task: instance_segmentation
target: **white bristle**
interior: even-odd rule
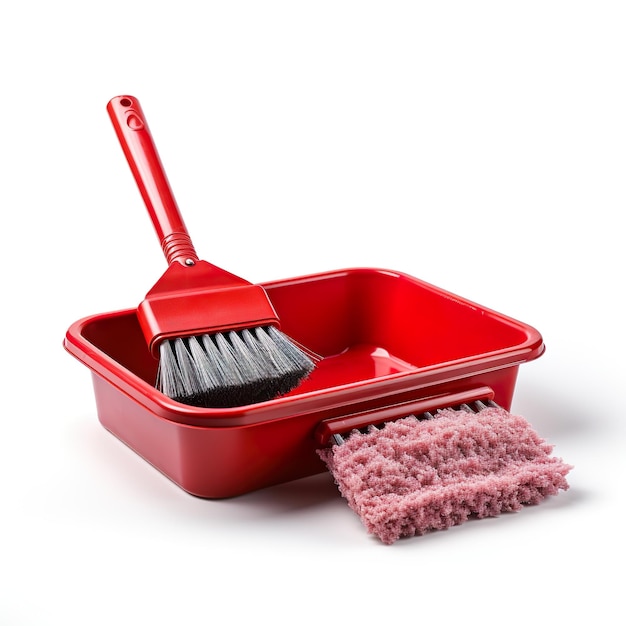
[[[219,359],[216,363],[224,377],[224,384],[240,385],[246,382],[241,372],[236,352],[234,348],[227,339],[226,335],[221,332],[213,336],[219,352]]]
[[[162,342],[160,349],[160,360],[157,378],[157,388],[166,395],[183,403],[210,408],[238,406],[269,400],[289,392],[299,384],[314,368],[314,362],[283,333],[274,327],[270,326],[182,339],[178,338]]]
[[[175,358],[172,351],[172,342],[166,341],[160,345],[160,357],[159,366],[157,374],[157,379],[159,382],[159,389],[166,395],[170,397],[175,397],[180,395],[180,383],[181,375]],[[169,365],[165,366],[166,362]]]
[[[192,357],[182,339],[176,339],[174,342],[174,352],[179,368],[180,374],[180,382],[183,393],[187,395],[193,395],[198,387],[196,380],[196,374]]]

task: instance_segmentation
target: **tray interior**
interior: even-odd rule
[[[323,357],[311,377],[291,394],[300,393],[374,379],[460,360],[478,358],[490,353],[513,350],[529,339],[524,325],[415,279],[389,270],[350,270],[270,283],[265,286],[281,320],[283,331]],[[108,355],[120,365],[152,385],[155,378],[157,363],[149,354],[134,311],[121,312],[92,318],[82,328],[83,338]]]

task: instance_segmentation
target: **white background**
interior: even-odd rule
[[[624,547],[624,226],[626,155],[626,8],[622,2],[584,1],[471,2],[209,1],[83,3],[63,1],[4,3],[0,11],[0,205],[2,209],[2,402],[0,446],[0,625],[248,624],[265,618],[273,623],[570,623],[619,624],[622,603]],[[534,508],[385,546],[368,535],[326,474],[226,501],[204,501],[185,494],[104,430],[97,422],[89,371],[61,348],[65,330],[80,317],[135,306],[166,268],[161,252],[105,110],[108,99],[125,92],[140,99],[199,255],[255,282],[362,265],[402,270],[537,327],[547,344],[545,356],[521,367],[513,405],[574,469],[569,476],[571,489]]]

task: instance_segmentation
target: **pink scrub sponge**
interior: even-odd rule
[[[342,444],[319,450],[318,453],[333,475],[341,493],[362,521],[369,533],[375,535],[385,544],[392,544],[401,537],[421,535],[430,530],[443,529],[465,522],[471,517],[483,518],[521,509],[523,505],[539,503],[545,498],[569,487],[565,477],[573,467],[550,455],[553,447],[540,438],[525,419],[500,408],[487,407],[475,413],[464,410],[442,409],[432,419],[419,420],[411,415],[364,434],[355,430]]]

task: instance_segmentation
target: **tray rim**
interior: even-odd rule
[[[129,308],[86,316],[72,323],[65,334],[63,348],[98,376],[158,417],[190,426],[204,427],[247,426],[261,422],[292,418],[298,415],[326,412],[365,402],[387,402],[400,395],[504,368],[515,367],[539,357],[546,351],[542,336],[534,327],[422,280],[399,271],[370,267],[353,267],[258,283],[265,287],[272,288],[356,273],[376,273],[406,280],[496,318],[503,323],[525,333],[526,339],[515,346],[423,367],[415,370],[396,373],[381,377],[279,398],[261,403],[224,409],[210,409],[190,406],[171,400],[137,375],[125,368],[84,337],[83,330],[87,325],[103,319],[134,314],[137,308]]]

